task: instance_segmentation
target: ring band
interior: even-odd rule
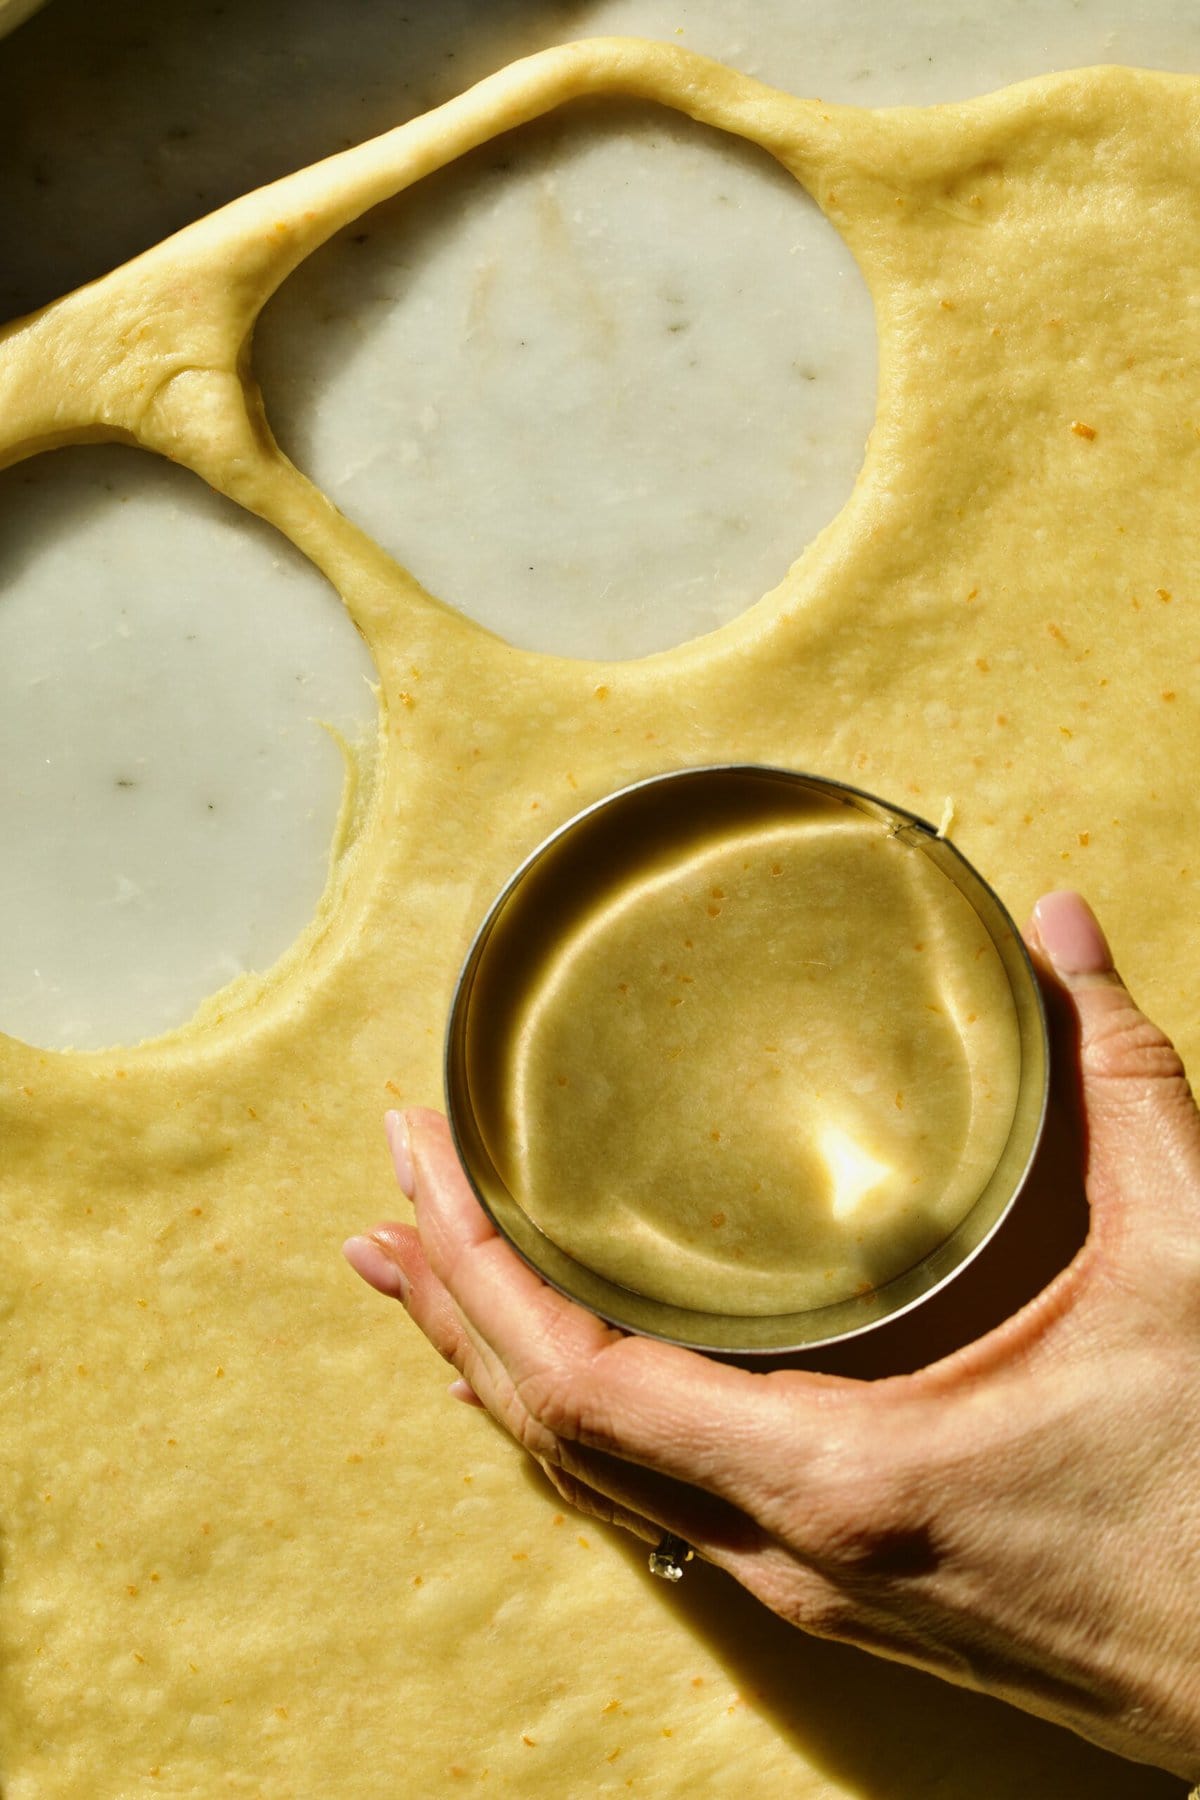
[[[673,1533],[666,1533],[649,1556],[648,1564],[651,1574],[670,1582],[678,1582],[683,1576],[685,1565],[694,1557],[694,1551],[683,1539]]]

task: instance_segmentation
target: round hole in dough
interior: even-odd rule
[[[801,187],[764,152],[658,108],[606,101],[574,106],[497,139],[354,223],[306,261],[263,312],[255,337],[255,366],[281,446],[333,499],[435,593],[518,646],[580,657],[635,657],[672,646],[728,622],[772,588],[849,495],[874,411],[875,339],[870,297],[848,251]]]
[[[344,757],[321,721],[364,741],[374,725],[370,656],[330,587],[282,538],[180,470],[122,446],[69,449],[20,463],[0,476],[0,531],[4,544],[0,601],[0,793],[0,1028],[42,1047],[88,1049],[155,1036],[184,1022],[204,1000],[233,979],[271,965],[308,923],[320,901],[344,785]]]

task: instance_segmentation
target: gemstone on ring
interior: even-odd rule
[[[684,1572],[684,1566],[694,1557],[694,1551],[683,1539],[672,1533],[666,1533],[650,1554],[648,1564],[650,1572],[659,1578],[672,1582],[679,1582]]]

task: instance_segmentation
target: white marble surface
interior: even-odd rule
[[[637,655],[712,627],[771,586],[849,492],[870,422],[875,355],[869,301],[841,243],[796,188],[765,158],[662,114],[614,105],[535,127],[380,211],[296,274],[265,316],[255,351],[275,429],[294,457],[438,594],[523,644],[578,655]],[[179,1023],[235,970],[266,966],[293,939],[319,898],[340,787],[339,756],[317,719],[366,732],[373,718],[364,651],[331,592],[276,539],[180,474],[116,448],[54,454],[0,476],[0,1029],[55,1047],[129,1041]],[[881,0],[445,0],[437,6],[269,0],[243,8],[198,0],[55,0],[0,43],[0,315],[14,316],[101,272],[240,191],[414,114],[514,56],[566,38],[618,31],[671,39],[792,90],[860,104],[933,103],[1097,60],[1200,68],[1200,19],[1170,0],[939,0],[901,10]]]
[[[632,657],[661,649],[727,621],[772,587],[850,493],[873,415],[874,337],[869,296],[846,249],[797,184],[770,159],[663,111],[605,105],[512,135],[357,226],[308,261],[261,317],[254,358],[275,432],[288,453],[431,590],[518,644],[580,657]]]
[[[168,1029],[240,972],[267,965],[308,922],[322,885],[323,865],[342,790],[343,754],[324,724],[355,735],[373,708],[370,657],[325,581],[286,541],[179,469],[126,447],[103,446],[61,451],[20,465],[0,482],[0,797],[3,937],[21,948],[4,959],[2,1023],[11,1034],[72,1045],[130,1039]]]

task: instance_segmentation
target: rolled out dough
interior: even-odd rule
[[[285,533],[340,591],[380,670],[380,743],[349,800],[319,918],[270,974],[224,991],[178,1034],[111,1054],[56,1055],[0,1040],[5,1276],[3,1767],[8,1800],[146,1795],[355,1796],[687,1794],[830,1797],[1149,1796],[1159,1781],[997,1706],[791,1633],[701,1569],[674,1595],[646,1578],[642,1551],[563,1514],[510,1445],[448,1401],[431,1351],[361,1292],[336,1255],[343,1234],[397,1208],[378,1129],[385,1104],[438,1101],[440,1028],[470,928],[509,870],[550,827],[592,797],[661,766],[741,757],[817,770],[935,814],[952,795],[957,839],[1017,914],[1056,881],[1084,886],[1102,912],[1139,993],[1193,1058],[1200,1054],[1192,846],[1200,597],[1194,526],[1200,448],[1199,89],[1193,80],[1107,69],[1043,79],[967,105],[871,113],[797,100],[670,47],[615,40],[575,44],[517,64],[431,115],[236,202],[111,275],[8,329],[0,340],[0,462],[95,438],[119,438],[178,461]],[[879,413],[855,495],[777,589],[725,630],[642,662],[603,666],[516,652],[440,604],[330,505],[276,449],[250,367],[257,311],[303,257],[345,222],[476,144],[577,95],[637,94],[762,145],[807,186],[858,258],[878,309]]]

